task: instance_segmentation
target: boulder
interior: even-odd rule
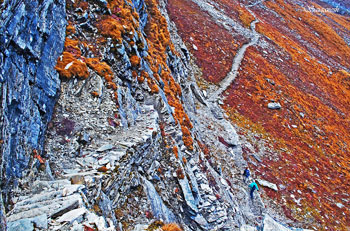
[[[273,110],[277,110],[281,109],[281,104],[279,103],[274,102],[270,102],[269,104],[268,102],[268,108]]]
[[[278,191],[278,189],[277,185],[272,183],[265,180],[259,179],[257,179],[257,182],[262,186],[267,187],[276,191]]]

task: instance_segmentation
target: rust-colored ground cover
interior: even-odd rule
[[[225,109],[234,123],[240,127],[240,135],[256,134],[254,143],[264,140],[266,153],[258,167],[251,166],[258,176],[282,186],[278,192],[266,189],[266,194],[281,205],[286,215],[301,226],[321,230],[346,230],[350,225],[350,146],[350,72],[350,49],[343,37],[350,35],[350,18],[332,13],[312,12],[305,10],[307,6],[322,7],[314,3],[302,1],[292,1],[274,0],[250,8],[259,19],[256,29],[263,37],[264,46],[257,46],[248,48],[235,82],[225,93]],[[190,0],[175,0],[168,3],[168,10],[172,20],[176,23],[179,33],[191,49],[196,59],[196,63],[203,71],[203,78],[217,84],[230,69],[233,57],[238,48],[228,43],[241,45],[243,40],[232,37],[223,29],[212,21],[213,19]],[[214,3],[228,16],[247,27],[253,19],[250,13],[240,4],[235,1],[218,0]],[[273,101],[279,102],[282,106],[282,110],[271,110],[266,106]],[[260,146],[252,143],[257,153]],[[193,50],[193,43],[198,49]]]
[[[242,69],[232,87],[227,90],[226,109],[234,122],[248,132],[255,132],[266,140],[271,149],[256,170],[256,174],[283,187],[278,193],[267,189],[265,193],[281,204],[286,214],[292,219],[317,230],[346,230],[350,225],[349,197],[350,193],[350,150],[349,146],[350,140],[350,90],[349,85],[350,73],[345,70],[350,66],[350,48],[336,31],[349,34],[348,26],[349,18],[329,13],[326,18],[318,13],[314,14],[304,11],[298,6],[280,0],[267,2],[266,6],[283,18],[257,10],[255,12],[262,22],[257,25],[257,31],[269,38],[270,47],[283,54],[282,58],[275,51],[266,55],[261,48],[249,48],[241,67]],[[282,104],[282,110],[270,110],[266,106],[272,99]],[[273,85],[267,79],[275,81]],[[332,26],[328,25],[332,20]]]
[[[203,79],[216,83],[223,79],[230,70],[232,65],[232,61],[238,49],[242,45],[242,41],[245,42],[241,36],[234,36],[228,31],[221,26],[210,20],[211,16],[201,10],[196,4],[189,0],[176,0],[168,2],[168,11],[171,19],[176,23],[179,33],[194,55],[196,64],[203,70]]]

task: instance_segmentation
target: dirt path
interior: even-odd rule
[[[260,36],[255,30],[255,26],[257,22],[260,22],[256,19],[250,23],[251,30],[254,34],[254,35],[250,42],[243,45],[239,50],[234,58],[231,70],[226,76],[219,84],[219,89],[214,92],[209,98],[209,101],[216,101],[219,96],[232,84],[236,77],[238,73],[238,70],[243,59],[247,48],[257,43],[260,37]]]

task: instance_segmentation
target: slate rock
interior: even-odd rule
[[[64,214],[59,218],[58,217],[57,222],[66,222],[73,223],[73,222],[78,220],[82,220],[82,216],[87,212],[86,208],[82,207],[82,208],[75,209],[68,212]]]
[[[115,147],[111,144],[107,144],[102,146],[95,151],[99,152],[102,152],[113,149]]]
[[[29,219],[20,219],[22,220],[12,221],[14,222],[9,222],[7,228],[8,231],[30,231],[34,230],[34,226],[31,220]]]

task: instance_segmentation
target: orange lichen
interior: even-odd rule
[[[91,95],[94,97],[99,97],[99,93],[95,91],[94,91],[90,93],[92,94]]]
[[[189,150],[193,150],[193,140],[191,134],[189,130],[186,126],[183,126],[181,127],[183,135],[182,138],[184,143],[187,148],[189,148]]]
[[[182,169],[180,168],[179,167],[176,171],[177,177],[180,179],[184,179],[184,174]]]
[[[158,86],[153,79],[148,78],[147,81],[148,85],[151,90],[151,93],[154,94],[159,92],[159,88]]]
[[[182,160],[185,165],[187,163],[187,159],[184,157],[182,157]]]
[[[106,63],[105,62],[101,62],[98,58],[88,58],[87,60],[86,58],[86,62],[89,67],[95,71],[101,76],[105,78],[105,79],[108,83],[112,82],[113,78],[113,73],[110,66]]]
[[[174,223],[169,223],[171,224],[166,224],[161,227],[162,230],[165,231],[182,231],[182,230],[178,225]]]
[[[103,36],[110,37],[119,43],[122,43],[122,33],[124,33],[124,28],[120,21],[110,16],[107,17],[99,22],[98,21],[97,27]]]
[[[174,146],[173,147],[173,152],[174,154],[177,159],[179,158],[178,155],[178,149],[176,145]]]
[[[88,69],[86,65],[83,61],[76,59],[71,53],[67,52],[63,52],[62,56],[58,59],[56,66],[56,70],[57,70],[61,77],[69,79],[73,77],[82,78],[86,79],[89,75]]]
[[[117,85],[113,82],[108,82],[107,87],[111,89],[116,90],[117,89]]]
[[[75,28],[71,22],[70,21],[66,28],[66,35],[70,35],[76,33],[76,32]]]
[[[137,67],[140,65],[140,58],[138,56],[134,55],[131,57],[130,56],[130,61],[132,66]]]

